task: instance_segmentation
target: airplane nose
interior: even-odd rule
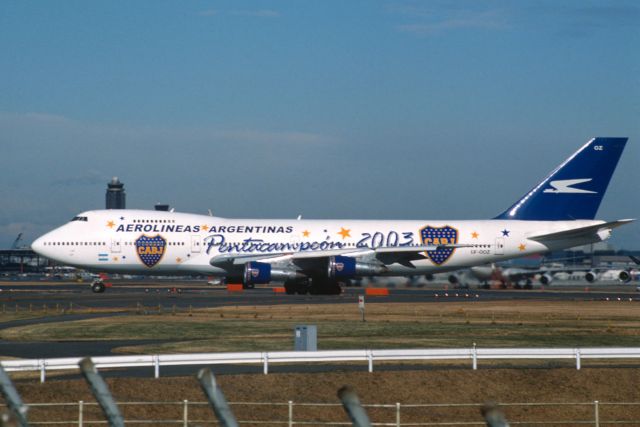
[[[40,255],[45,255],[43,254],[44,246],[44,236],[42,236],[33,241],[31,245],[31,249],[35,252]]]

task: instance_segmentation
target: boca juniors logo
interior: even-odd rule
[[[458,230],[448,225],[447,226],[439,227],[425,226],[420,231],[421,240],[424,245],[432,245],[434,246],[456,244],[458,241]],[[426,252],[430,260],[435,264],[440,265],[446,262],[451,256],[455,250],[454,248],[444,248]]]
[[[164,254],[166,247],[166,239],[158,235],[152,237],[143,235],[135,241],[136,251],[143,264],[150,268],[156,265],[161,259]]]

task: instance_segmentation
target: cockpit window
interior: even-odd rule
[[[76,221],[82,221],[87,222],[88,220],[89,219],[85,216],[76,216],[71,219],[71,222]]]

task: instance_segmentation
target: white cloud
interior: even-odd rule
[[[274,10],[268,9],[263,9],[259,10],[233,10],[229,12],[230,14],[240,16],[262,17],[267,18],[272,18],[279,17],[280,13]]]
[[[509,27],[506,17],[503,11],[499,10],[478,10],[457,8],[453,7],[436,9],[408,5],[391,8],[392,12],[398,13],[411,19],[416,22],[399,25],[396,27],[399,31],[419,35],[431,35],[438,34],[453,30],[468,29],[501,30]]]
[[[208,10],[203,10],[198,13],[198,15],[203,16],[213,16],[218,14],[218,11],[214,9],[206,9]]]
[[[48,144],[52,137],[58,141],[79,141],[83,144],[98,141],[102,142],[108,141],[116,146],[122,143],[131,144],[150,141],[164,142],[183,141],[238,142],[252,144],[325,144],[337,142],[336,138],[321,134],[296,130],[268,130],[244,128],[240,129],[226,129],[210,127],[153,127],[141,125],[137,126],[85,122],[62,116],[43,113],[0,113],[0,135],[5,134],[4,138],[0,139],[0,144],[4,145],[3,141],[7,134],[23,136],[28,133],[32,138],[20,138],[24,144],[26,139],[30,142]],[[44,137],[50,131],[55,129],[57,133]]]

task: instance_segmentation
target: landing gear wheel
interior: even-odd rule
[[[327,280],[318,280],[313,282],[310,288],[310,293],[313,295],[339,295],[342,293],[342,289],[339,283],[335,281]]]
[[[103,282],[99,281],[92,283],[91,288],[92,292],[97,293],[103,293],[105,290],[105,286]]]
[[[304,295],[308,293],[309,293],[309,287],[308,283],[304,282],[301,283],[295,282],[291,283],[285,283],[285,286],[284,284],[286,294],[291,295],[295,294]]]

